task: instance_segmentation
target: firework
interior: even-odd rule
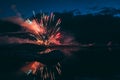
[[[55,24],[54,17],[55,16],[52,12],[50,15],[50,16],[43,14],[45,13],[41,14],[41,16],[40,20],[36,18],[35,13],[36,12],[33,12],[34,16],[34,19],[32,20],[28,19],[24,22],[21,24],[21,25],[25,27],[27,31],[31,33],[30,35],[34,37],[35,38],[36,38],[38,44],[43,45],[52,45],[50,44],[55,45],[60,45],[61,44],[60,41],[61,34],[60,31],[60,27],[59,26],[61,22],[61,18],[60,20],[59,18]]]

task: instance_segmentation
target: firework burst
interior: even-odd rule
[[[61,33],[58,31],[60,31],[60,27],[59,26],[61,22],[61,18],[60,20],[59,18],[55,24],[54,17],[55,16],[52,12],[50,15],[50,16],[44,14],[44,12],[41,16],[40,20],[36,18],[35,13],[33,13],[34,15],[34,19],[33,20],[27,19],[24,23],[20,24],[25,27],[27,31],[31,33],[30,35],[34,37],[37,41],[38,44],[43,45],[60,45],[60,41]]]

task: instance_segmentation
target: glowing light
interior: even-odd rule
[[[61,22],[61,18],[60,20],[59,18],[55,24],[54,18],[54,14],[52,13],[51,12],[50,16],[43,14],[41,15],[41,19],[39,20],[35,18],[32,20],[29,20],[29,19],[22,23],[21,25],[24,26],[27,31],[31,33],[34,38],[36,38],[38,44],[43,45],[52,45],[50,44],[55,45],[60,45],[61,44],[60,41],[61,36],[60,38],[61,35],[60,32],[60,27],[59,26]],[[35,17],[35,12],[33,12],[34,16]]]

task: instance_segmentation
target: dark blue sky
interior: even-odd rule
[[[92,9],[98,9],[102,7],[109,7],[120,8],[120,0],[1,0],[0,3],[0,17],[6,17],[15,15],[14,10],[13,12],[12,7],[14,8],[18,8],[16,9],[25,17],[32,15],[32,11],[34,10],[35,12],[39,12],[41,11],[46,12],[50,12],[59,11],[59,12],[72,10],[74,9],[78,9],[82,12],[84,13],[85,12]]]

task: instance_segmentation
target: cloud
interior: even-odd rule
[[[34,43],[36,42],[28,39],[25,39],[13,37],[3,36],[5,37],[0,37],[0,45],[9,44],[15,44],[16,42],[16,44],[29,43]]]

